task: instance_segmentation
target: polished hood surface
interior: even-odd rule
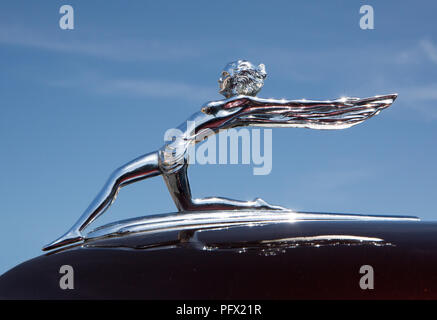
[[[401,218],[391,217],[370,219],[352,215],[342,215],[334,219],[323,219],[315,214],[311,218],[286,220],[242,221],[230,223],[228,218],[218,223],[209,223],[199,215],[188,224],[186,220],[178,226],[168,220],[169,215],[153,217],[154,221],[143,218],[128,220],[111,224],[90,232],[84,243],[45,254],[17,266],[0,277],[0,298],[23,299],[412,299],[437,299],[437,223],[420,221],[413,217]],[[60,270],[61,265],[71,265],[74,271],[75,286],[73,290],[63,290],[59,288]],[[360,284],[362,266],[371,266],[374,272],[374,289],[361,289]]]

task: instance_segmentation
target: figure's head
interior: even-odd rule
[[[239,60],[227,64],[223,70],[218,81],[220,88],[219,93],[223,95],[227,98],[230,98],[237,95],[242,95],[255,96],[261,89],[264,83],[264,80],[267,75],[264,64],[260,64],[256,68],[253,64],[246,60]]]

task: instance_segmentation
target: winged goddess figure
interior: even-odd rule
[[[43,250],[49,250],[84,240],[83,230],[108,209],[121,188],[134,182],[161,175],[164,179],[171,196],[180,212],[189,211],[250,209],[255,210],[286,210],[281,207],[271,205],[259,198],[252,201],[241,201],[215,197],[196,199],[192,198],[187,172],[189,163],[187,150],[191,146],[211,135],[227,129],[246,126],[269,127],[294,127],[316,129],[342,129],[354,126],[370,118],[391,105],[398,94],[381,95],[363,99],[346,97],[328,101],[269,99],[257,98],[257,94],[261,89],[267,76],[264,64],[256,66],[244,59],[229,63],[223,70],[218,81],[221,93],[226,99],[206,103],[184,123],[178,127],[180,133],[158,150],[141,156],[115,170],[97,196],[70,230],[58,239],[44,247]]]

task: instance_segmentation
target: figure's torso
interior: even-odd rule
[[[239,106],[247,102],[249,97],[243,96],[238,96],[228,99],[209,102],[202,106],[201,110],[195,113],[171,132],[167,138],[169,138],[159,150],[159,160],[160,168],[163,173],[172,173],[177,171],[189,163],[189,157],[191,149],[194,152],[195,143],[202,141],[206,137],[219,132],[219,130],[224,130],[232,126],[232,122],[235,112]],[[210,110],[214,109],[214,112],[207,112],[208,108]]]
[[[171,140],[165,141],[165,143],[159,150],[159,162],[161,170],[165,173],[171,173],[179,170],[188,163],[189,152],[190,148],[194,148],[196,141],[196,133],[198,128],[211,120],[214,116],[206,114],[201,111],[195,113],[171,132],[168,138],[172,138]]]

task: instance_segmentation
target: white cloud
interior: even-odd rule
[[[113,93],[120,93],[140,96],[164,98],[182,98],[186,100],[199,100],[206,101],[210,100],[215,96],[217,92],[214,88],[177,82],[149,80],[144,79],[140,80],[132,79],[123,79],[119,80],[112,80],[102,84],[98,89],[100,92]]]
[[[430,120],[434,121],[437,117],[437,83],[432,83],[419,86],[413,86],[403,87],[399,89],[400,96],[396,102],[405,107],[419,112],[425,116],[423,119]]]
[[[420,46],[424,51],[427,56],[432,62],[437,63],[437,46],[436,46],[429,40],[421,40],[420,42]]]
[[[137,39],[119,36],[118,38],[112,34],[99,33],[94,36],[90,32],[86,41],[82,35],[81,39],[74,36],[65,37],[58,32],[43,32],[11,26],[0,26],[0,45],[8,45],[30,47],[42,50],[71,54],[78,54],[122,61],[141,61],[156,60],[160,61],[173,60],[190,57],[198,57],[200,52],[190,46],[172,41],[171,43],[160,40],[143,39],[140,41]]]
[[[431,84],[427,84],[427,85],[405,88],[403,91],[403,97],[408,100],[411,101],[437,101],[437,83],[433,83]]]
[[[144,79],[112,78],[88,71],[80,75],[68,79],[54,80],[47,81],[48,86],[67,88],[72,88],[109,96],[114,95],[137,97],[166,98],[176,98],[191,101],[200,101],[204,102],[215,99],[219,99],[217,88],[193,84],[174,81],[163,81],[151,79]]]
[[[311,177],[307,177],[307,181],[309,181],[313,187],[318,187],[321,189],[334,190],[340,188],[348,187],[371,177],[370,170],[362,168],[360,170],[346,169],[340,171],[318,172],[313,173]]]

